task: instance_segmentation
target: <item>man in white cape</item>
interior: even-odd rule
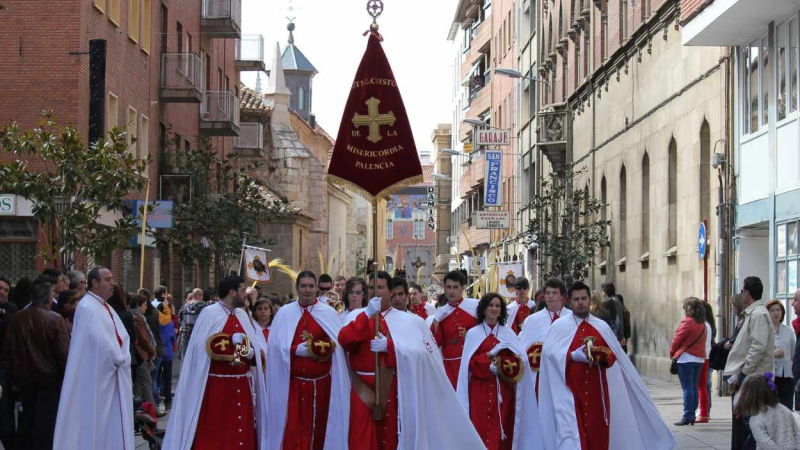
[[[342,319],[334,309],[315,298],[317,292],[316,277],[311,271],[303,271],[297,276],[296,285],[298,300],[279,309],[272,323],[267,348],[267,376],[266,380],[268,408],[267,450],[294,449],[326,449],[335,450],[347,448],[350,382],[344,353],[336,338],[342,326]]]
[[[510,328],[518,335],[521,331],[525,320],[536,311],[536,305],[534,300],[529,297],[528,292],[530,285],[529,281],[524,277],[520,277],[515,279],[514,286],[517,297],[508,304],[508,316],[506,324]]]
[[[90,270],[87,280],[88,292],[78,304],[75,312],[68,357],[57,416],[53,448],[61,450],[111,449],[134,450],[130,339],[123,324],[117,314],[106,302],[112,295],[114,283],[112,273],[104,267],[96,267]]]
[[[396,364],[397,407],[398,423],[397,448],[406,450],[419,449],[460,450],[484,448],[478,435],[460,404],[445,372],[441,354],[426,324],[419,316],[398,311],[391,307],[392,279],[386,272],[378,272],[378,297],[372,298],[367,307],[352,311],[348,317],[348,327],[365,327],[367,322],[373,323],[375,314],[381,314],[391,338]],[[364,343],[375,352],[386,352],[390,346],[386,335]],[[367,449],[384,448],[370,442],[358,447]]]
[[[571,319],[572,312],[563,306],[563,298],[566,293],[564,282],[557,278],[550,278],[545,285],[544,298],[545,308],[528,317],[523,323],[522,330],[519,336],[521,343],[527,354],[527,360],[532,373],[538,400],[539,380],[542,346],[546,336],[555,321],[561,319]]]
[[[243,309],[245,292],[244,280],[236,275],[222,278],[219,284],[220,301],[202,309],[195,323],[182,363],[179,381],[162,448],[166,450],[186,450],[245,447],[265,450],[266,402],[264,368],[264,357],[266,345],[263,334]],[[246,340],[249,340],[250,350],[245,352]]]
[[[586,443],[593,440],[591,448],[637,450],[669,450],[679,448],[676,439],[661,417],[650,395],[637,372],[607,324],[589,313],[591,301],[590,288],[583,283],[575,282],[567,292],[571,302],[573,316],[556,320],[544,341],[540,368],[539,407],[545,450],[572,450],[588,448]]]
[[[527,363],[526,353],[513,329],[499,323],[495,325],[496,330],[489,329],[483,322],[480,322],[467,333],[464,347],[457,388],[457,394],[460,402],[470,418],[469,382],[471,377],[469,368],[471,359],[484,341],[494,331],[495,338],[499,341],[492,350],[498,352],[504,349],[510,350],[523,361],[520,368],[523,372],[522,378],[515,384],[515,412],[513,436],[505,436],[512,439],[512,450],[539,450],[543,448],[541,441],[538,412],[534,395],[533,375]],[[498,394],[499,406],[505,400]],[[501,434],[508,434],[503,430],[501,424]],[[496,385],[500,388],[499,380]]]

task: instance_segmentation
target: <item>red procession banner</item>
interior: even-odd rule
[[[398,86],[387,58],[382,48],[377,32],[369,33],[367,49],[358,68],[343,115],[328,171],[329,179],[334,183],[341,184],[366,194],[373,198],[387,195],[396,189],[423,181],[422,170],[408,119]]]

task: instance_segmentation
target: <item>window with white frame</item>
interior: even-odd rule
[[[775,29],[776,51],[776,72],[777,90],[776,94],[777,106],[777,121],[785,119],[797,111],[798,105],[798,40],[800,36],[798,28],[798,16],[794,16],[778,24]]]
[[[386,228],[386,235],[387,239],[393,239],[393,220],[390,218],[387,219]]]
[[[750,134],[759,131],[760,125],[765,124],[768,117],[766,109],[760,106],[767,105],[765,101],[770,93],[764,89],[767,85],[762,82],[765,78],[765,65],[768,69],[769,60],[765,60],[762,49],[762,43],[766,44],[765,35],[740,48],[740,54],[741,76],[740,81],[742,124],[742,134]]]

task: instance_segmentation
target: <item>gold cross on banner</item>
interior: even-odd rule
[[[396,119],[392,111],[385,114],[380,114],[378,106],[381,102],[377,98],[371,97],[365,102],[368,108],[368,115],[362,115],[357,113],[352,117],[352,122],[356,127],[369,126],[369,134],[367,138],[371,142],[376,143],[382,139],[380,131],[380,126],[387,125],[392,127]]]

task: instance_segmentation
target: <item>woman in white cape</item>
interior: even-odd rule
[[[477,325],[467,332],[457,386],[457,395],[482,439],[485,447],[491,450],[514,449],[542,449],[538,428],[539,421],[536,406],[533,379],[527,361],[526,354],[513,330],[505,325],[507,314],[506,305],[498,293],[488,293],[482,297],[477,308]],[[503,349],[512,352],[516,359],[507,361],[513,374],[516,369],[520,378],[515,383],[501,379],[498,370],[495,360]]]

